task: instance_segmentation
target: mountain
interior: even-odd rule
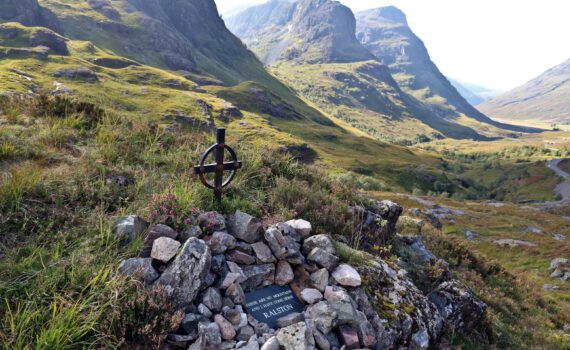
[[[0,25],[0,95],[14,95],[30,97],[47,94],[92,103],[134,125],[156,125],[167,130],[195,128],[205,131],[221,126],[231,127],[243,142],[286,150],[305,162],[314,162],[343,171],[349,171],[379,178],[386,177],[393,188],[423,188],[427,191],[434,187],[431,178],[418,175],[417,181],[388,175],[393,172],[410,173],[410,164],[420,164],[437,178],[443,177],[436,171],[441,166],[435,157],[414,153],[402,147],[381,142],[340,122],[335,122],[319,109],[307,103],[265,69],[263,65],[225,26],[218,13],[213,0],[123,0],[119,1],[89,0],[72,2],[55,0],[37,2],[30,0],[28,6],[21,7],[15,2],[5,13],[10,13]],[[44,27],[44,17],[35,14],[53,13],[57,31]],[[27,26],[12,21],[26,19]]]
[[[536,78],[523,85],[490,100],[477,107],[483,112],[493,117],[514,122],[535,121],[546,123],[563,123],[570,122],[570,59],[548,70]]]
[[[472,128],[480,122],[474,120],[469,125],[463,125],[452,117],[447,108],[439,108],[420,100],[401,87],[389,70],[370,50],[356,39],[357,20],[349,8],[336,1],[324,0],[302,0],[295,2],[284,0],[273,0],[253,7],[227,20],[228,28],[241,38],[248,47],[254,51],[273,73],[321,109],[374,137],[394,142],[414,142],[444,137],[482,140],[487,138]],[[474,109],[455,92],[463,101],[465,108]]]
[[[428,51],[423,42],[410,28],[405,14],[396,7],[390,6],[360,12],[356,14],[357,24],[357,37],[367,49],[371,51],[378,59],[389,67],[392,74],[403,90],[431,107],[441,118],[451,120],[460,120],[466,117],[474,121],[506,130],[517,131],[528,131],[520,127],[498,123],[489,118],[472,106],[440,71],[429,55]]]
[[[498,96],[504,92],[504,91],[499,90],[486,87],[464,81],[455,79],[449,79],[453,86],[474,106],[475,106],[491,99]],[[468,99],[473,98],[473,102]]]
[[[461,95],[463,97],[473,106],[475,106],[485,101],[486,101],[486,99],[480,95],[474,92],[468,88],[462,83],[456,80],[450,79],[450,83],[454,86]]]

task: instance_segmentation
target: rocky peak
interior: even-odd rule
[[[405,92],[415,95],[419,90],[425,96],[419,100],[431,107],[441,119],[456,119],[463,114],[480,122],[496,126],[503,129],[515,131],[533,131],[525,128],[495,122],[473,107],[461,96],[457,90],[440,71],[436,64],[432,61],[428,51],[422,40],[415,34],[409,26],[405,14],[397,8],[391,6],[358,12],[356,16],[357,22],[357,38],[377,59],[389,66],[391,72],[394,76],[399,77],[398,82]],[[447,101],[446,105],[432,102],[441,99]]]
[[[325,0],[304,0],[299,2],[291,24],[292,41],[299,44],[292,45],[285,55],[286,59],[299,58],[315,63],[334,62],[349,62],[373,59],[372,55],[357,41],[355,36],[356,28],[356,20],[351,10],[337,1]]]

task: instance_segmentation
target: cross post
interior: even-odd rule
[[[214,198],[217,203],[221,202],[223,192],[223,188],[229,185],[235,177],[237,170],[241,169],[242,165],[242,162],[238,160],[236,153],[231,147],[227,146],[225,138],[226,134],[226,130],[222,128],[217,129],[217,137],[216,144],[210,147],[201,157],[200,164],[194,167],[194,172],[199,176],[202,183],[207,187],[214,190]],[[215,162],[214,164],[204,164],[208,156],[208,155],[214,152]],[[214,181],[213,185],[207,182],[205,175],[209,173],[214,173]],[[224,156],[227,149],[232,161],[228,162],[224,162]],[[229,177],[224,181],[224,171],[229,171],[230,173]]]
[[[226,131],[223,127],[217,130],[217,141],[216,154],[215,158],[216,160],[215,181],[214,185],[215,189],[215,200],[219,203],[221,202],[223,191],[223,183],[224,161],[225,141]]]

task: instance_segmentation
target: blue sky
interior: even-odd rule
[[[406,12],[410,26],[424,41],[434,61],[447,76],[464,81],[500,90],[508,90],[522,84],[554,66],[570,58],[570,0],[525,0],[521,1],[507,0],[341,0],[342,3],[350,7],[355,11],[382,6],[394,5]],[[266,2],[263,0],[216,0],[221,13],[227,13],[236,7]]]

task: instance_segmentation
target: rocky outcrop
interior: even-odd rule
[[[404,209],[399,205],[390,201],[371,202],[369,208],[359,207],[354,207],[353,212],[356,232],[360,232],[360,243],[362,248],[370,252],[373,252],[375,246],[381,246],[389,244],[393,239],[396,233],[396,225]]]
[[[17,22],[29,26],[46,27],[56,31],[60,31],[60,24],[55,15],[47,9],[39,5],[38,0],[3,0],[0,4],[0,22]]]
[[[482,301],[475,297],[473,291],[459,281],[454,280],[442,283],[439,287],[428,295],[429,300],[435,304],[446,323],[449,330],[457,332],[465,332],[473,329],[485,318],[487,306]]]

